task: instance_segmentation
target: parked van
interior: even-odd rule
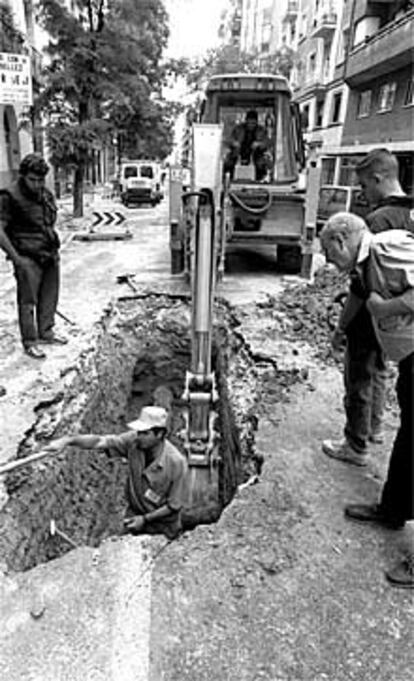
[[[160,182],[160,164],[151,160],[129,160],[121,163],[119,183],[120,185],[120,194],[123,204],[128,207],[131,204],[149,203],[153,206],[157,205],[161,200],[163,195]]]
[[[320,189],[317,216],[317,235],[319,233],[329,217],[338,212],[351,212],[364,218],[369,212],[369,207],[360,187],[356,187],[333,185],[323,185]]]

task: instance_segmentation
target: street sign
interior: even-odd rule
[[[30,57],[27,55],[8,53],[0,53],[0,104],[7,105],[14,105],[16,104],[28,106],[32,106],[32,85]]]
[[[117,211],[113,212],[107,211],[94,211],[93,214],[94,218],[93,227],[99,225],[111,225],[115,226],[123,223],[126,219],[125,215]]]

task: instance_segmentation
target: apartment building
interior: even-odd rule
[[[326,184],[354,184],[356,180],[353,169],[358,160],[373,147],[383,146],[395,152],[400,161],[401,179],[406,190],[411,192],[413,188],[413,110],[412,49],[414,23],[414,9],[411,0],[301,0],[288,3],[283,19],[282,40],[294,48],[297,56],[292,78],[294,97],[303,112],[305,135],[308,141],[318,139],[321,145],[322,168],[321,183]]]
[[[34,142],[30,125],[29,109],[32,101],[32,94],[39,85],[40,65],[40,53],[35,47],[35,32],[33,6],[32,0],[0,0],[0,42],[1,64],[0,105],[0,187],[5,186],[16,177],[19,164],[22,157],[33,150]],[[22,126],[23,121],[27,124]]]
[[[284,7],[284,3],[279,0],[242,0],[241,9],[241,25],[240,46],[242,51],[255,54],[257,58],[258,69],[268,65],[272,56],[282,45],[281,38],[282,16]]]
[[[243,0],[227,0],[227,6],[223,11],[219,28],[218,33],[221,43],[226,45],[235,47],[239,51],[241,47],[242,16]]]
[[[412,64],[414,28],[414,9],[412,0],[282,0],[243,0],[241,44],[243,49],[258,53],[259,58],[266,54],[266,50],[275,51],[287,47],[294,51],[295,56],[291,79],[294,100],[299,103],[303,116],[305,140],[319,143],[321,158],[321,183],[352,184],[356,179],[353,172],[354,165],[367,151],[376,146],[384,146],[396,153],[400,161],[401,177],[405,191],[413,192],[413,131],[414,93]],[[272,24],[271,29],[267,28],[266,17]]]
[[[401,181],[405,190],[412,194],[414,190],[413,168],[414,146],[414,90],[413,67],[414,8],[412,0],[386,1],[355,0],[347,4],[341,27],[345,52],[343,63],[336,66],[336,77],[343,78],[349,89],[349,99],[345,117],[340,148],[331,150],[332,156],[339,155],[336,170],[338,181],[349,184],[353,181],[352,168],[361,156],[373,147],[382,146],[395,153],[399,160]]]
[[[326,158],[327,150],[339,147],[341,143],[343,128],[348,100],[348,88],[345,84],[342,75],[336,72],[336,65],[342,58],[343,48],[341,29],[344,3],[340,0],[301,0],[295,2],[288,0],[282,22],[282,41],[293,49],[296,55],[291,81],[294,98],[302,110],[305,138],[308,142],[318,140],[322,157],[322,182],[333,181],[330,157]]]

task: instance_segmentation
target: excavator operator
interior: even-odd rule
[[[224,160],[224,173],[229,173],[232,179],[236,163],[239,162],[243,165],[249,165],[252,161],[255,167],[256,180],[260,182],[264,180],[271,165],[271,155],[269,151],[270,140],[267,136],[265,128],[258,124],[258,113],[254,110],[247,111],[245,121],[236,125],[233,130],[228,145],[228,151]]]

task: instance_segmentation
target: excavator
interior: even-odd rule
[[[305,205],[305,189],[300,180],[304,173],[305,159],[298,107],[292,103],[287,80],[281,76],[265,74],[224,74],[212,77],[207,87],[198,122],[193,122],[190,134],[190,185],[183,193],[179,169],[171,169],[170,194],[171,273],[183,273],[190,285],[192,305],[192,349],[191,366],[186,376],[184,395],[185,411],[184,446],[187,454],[191,478],[190,506],[219,500],[220,476],[220,436],[217,429],[217,406],[219,398],[211,356],[212,344],[214,299],[217,286],[224,277],[228,250],[236,244],[252,248],[259,246],[274,250],[280,265],[290,272],[299,272],[310,252],[316,225],[306,224]],[[231,143],[235,137],[233,131],[242,127],[248,116],[254,118],[259,129],[264,163],[257,163],[257,154],[240,154],[240,146]]]

